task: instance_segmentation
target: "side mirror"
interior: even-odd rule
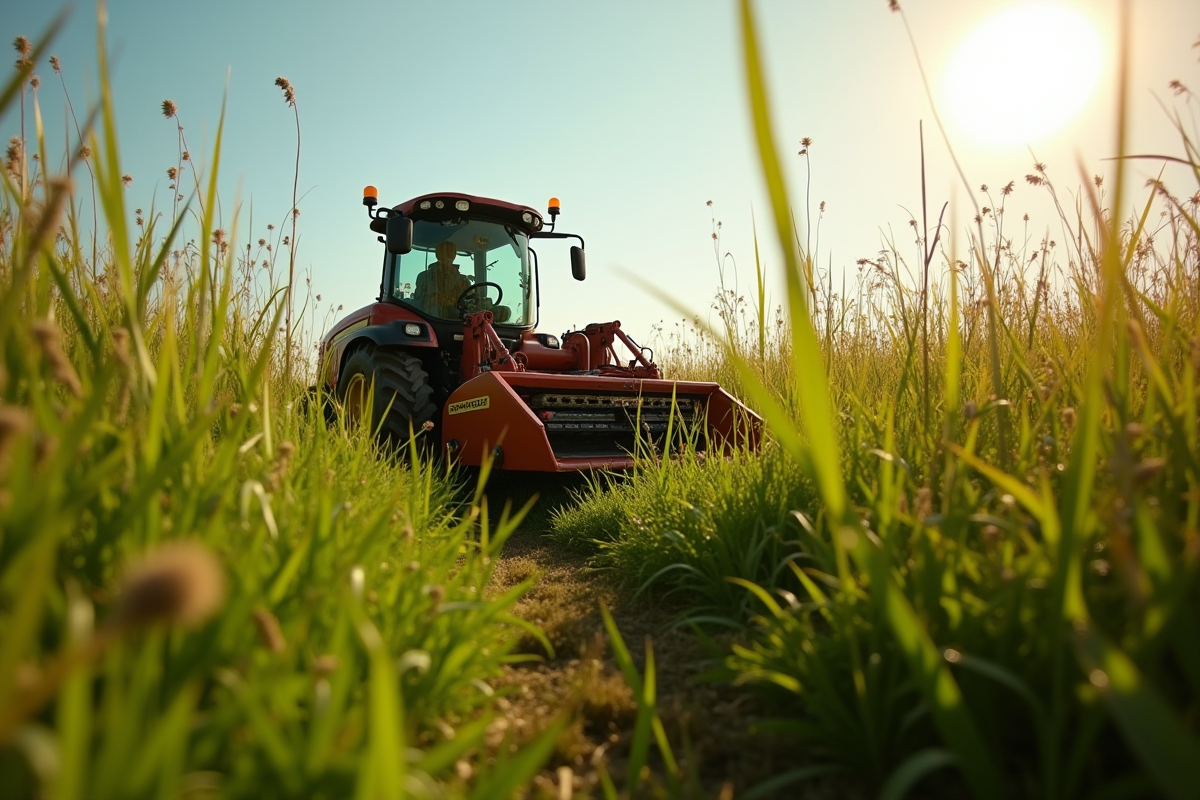
[[[386,217],[386,245],[388,252],[394,255],[403,255],[408,253],[412,250],[413,236],[413,221],[409,218],[397,215]]]
[[[570,254],[572,274],[577,281],[585,281],[586,273],[585,254],[582,248],[573,245],[570,249]]]

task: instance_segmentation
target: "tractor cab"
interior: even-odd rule
[[[490,310],[496,325],[511,329],[511,334],[534,327],[537,321],[536,265],[533,261],[528,239],[543,227],[542,216],[530,208],[494,200],[453,193],[422,196],[372,216],[371,228],[387,235],[379,301],[397,303],[428,319],[441,332],[452,333],[471,312]],[[371,200],[370,186],[363,202]]]
[[[527,233],[510,225],[484,219],[457,218],[444,220],[414,220],[413,245],[408,253],[398,255],[386,254],[384,270],[384,300],[396,301],[435,321],[446,321],[460,327],[465,313],[485,309],[491,311],[496,325],[526,328],[536,323],[535,283],[530,258]]]

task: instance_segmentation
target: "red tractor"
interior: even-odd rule
[[[553,231],[560,208],[557,198],[550,201],[548,227],[534,208],[458,193],[427,194],[390,208],[379,206],[375,187],[363,190],[371,227],[385,246],[379,299],[341,319],[321,341],[322,382],[352,419],[370,419],[382,438],[401,443],[424,428],[456,462],[477,467],[488,457],[501,469],[550,472],[629,467],[639,447],[672,448],[691,435],[698,450],[718,451],[734,447],[758,447],[762,419],[714,383],[663,380],[656,365],[616,322],[595,323],[559,337],[535,331],[539,305],[537,256],[530,242],[539,239],[575,239],[570,251],[572,274],[580,282],[585,278],[584,242],[578,235]]]

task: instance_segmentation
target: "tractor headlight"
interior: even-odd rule
[[[444,207],[444,202],[441,200],[437,200],[435,203],[435,208],[439,209],[443,209]]]
[[[431,208],[431,201],[425,200],[420,203],[419,207],[423,210],[427,210]]]
[[[524,212],[522,215],[522,220],[527,224],[532,224],[533,220],[532,214],[529,212]]]
[[[416,337],[422,334],[422,326],[416,323],[407,323],[404,327],[405,334]]]
[[[470,203],[466,200],[459,199],[455,202],[455,206],[456,210],[464,212],[468,211],[470,207]]]

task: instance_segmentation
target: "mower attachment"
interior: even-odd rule
[[[736,448],[758,449],[763,420],[714,383],[592,375],[578,375],[499,370],[482,372],[461,385],[450,395],[443,412],[442,441],[449,455],[464,465],[479,466],[490,453],[497,467],[509,470],[560,472],[593,469],[621,469],[633,466],[635,454],[652,457],[693,447],[712,456]]]

